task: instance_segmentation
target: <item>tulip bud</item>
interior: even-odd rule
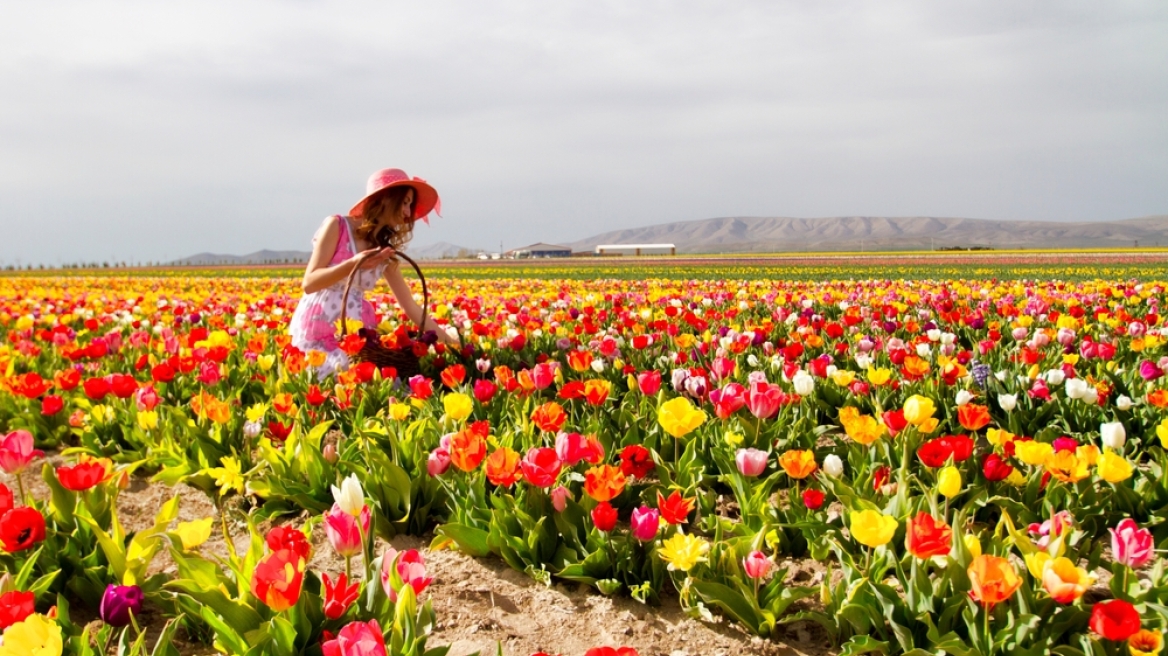
[[[641,506],[633,511],[630,521],[631,531],[634,537],[642,542],[647,542],[653,540],[657,535],[659,528],[659,519],[660,515],[658,509],[645,506]]]
[[[981,544],[976,535],[970,534],[963,535],[963,541],[967,549],[974,558],[979,557],[982,553]]]
[[[106,589],[101,601],[99,610],[101,618],[105,623],[115,627],[124,627],[131,623],[131,615],[136,615],[140,613],[144,597],[141,589],[137,585],[125,586],[110,584]]]
[[[1102,424],[1100,430],[1102,443],[1105,448],[1109,448],[1116,451],[1122,450],[1125,443],[1126,433],[1123,424],[1119,422],[1107,422]]]
[[[947,498],[951,499],[961,492],[962,484],[961,476],[959,470],[955,467],[950,465],[943,468],[939,473],[937,487],[938,492]]]
[[[1116,398],[1115,403],[1117,409],[1123,411],[1128,411],[1133,407],[1133,403],[1132,399],[1125,395],[1121,395]]]
[[[815,385],[814,379],[811,375],[801,369],[793,376],[792,381],[795,393],[801,396],[808,396],[813,393]]]
[[[1002,409],[1007,412],[1011,412],[1015,409],[1017,402],[1017,395],[1009,394],[998,394],[998,400],[999,404]]]
[[[550,493],[553,506],[556,512],[563,512],[566,507],[567,500],[572,497],[571,493],[565,486],[559,486]]]
[[[825,457],[823,465],[823,469],[826,474],[834,478],[837,478],[843,474],[844,468],[842,460],[840,457],[834,454],[830,454]]]
[[[774,565],[774,563],[761,552],[756,550],[750,553],[743,561],[743,565],[746,575],[752,579],[764,579],[769,576]]]
[[[324,446],[322,450],[322,457],[328,462],[334,464],[338,461],[338,456],[337,449],[335,444],[329,443]]]
[[[428,457],[427,464],[427,472],[432,477],[438,477],[445,473],[451,464],[451,458],[448,449],[439,448],[431,452]]]
[[[967,390],[962,389],[957,392],[956,397],[956,405],[961,406],[965,405],[971,401],[975,397],[972,393]]]

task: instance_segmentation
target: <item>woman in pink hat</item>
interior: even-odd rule
[[[304,352],[314,350],[326,353],[326,360],[316,371],[320,378],[349,367],[349,357],[339,348],[337,323],[340,318],[346,280],[355,267],[361,269],[353,280],[346,310],[347,317],[359,318],[364,326],[373,327],[377,323],[373,305],[364,298],[364,293],[373,288],[381,276],[387,281],[399,305],[410,320],[417,324],[423,314],[400,270],[397,261],[389,259],[411,239],[414,222],[419,219],[427,221],[430,211],[440,212],[440,199],[435,189],[420,178],[411,178],[399,169],[384,169],[373,174],[368,181],[366,194],[345,216],[337,215],[327,217],[313,238],[313,249],[302,282],[304,293],[290,322],[291,344]],[[434,330],[445,343],[457,346],[458,340],[436,324],[432,318],[427,318],[426,330]],[[375,236],[387,228],[390,232],[389,247],[377,248]]]

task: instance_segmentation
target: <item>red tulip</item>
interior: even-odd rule
[[[620,466],[623,473],[627,476],[635,478],[644,478],[657,468],[648,449],[640,445],[629,445],[622,450],[620,456],[621,461]]]
[[[331,580],[327,573],[323,575],[324,591],[324,613],[327,618],[334,620],[340,618],[354,601],[358,598],[360,589],[360,581],[355,581],[349,586],[346,574],[341,573],[335,582]]]
[[[289,550],[299,557],[307,561],[311,554],[312,546],[301,530],[288,526],[279,526],[270,530],[266,537],[265,541],[270,551],[274,552],[282,550]]]
[[[44,540],[46,535],[46,524],[43,516],[36,508],[24,506],[7,511],[0,519],[0,544],[6,552],[13,553],[27,549]]]
[[[662,517],[671,525],[679,525],[687,522],[688,514],[694,509],[694,499],[684,499],[678,490],[674,490],[668,498],[663,497],[660,492],[657,493],[658,507]]]
[[[125,399],[131,397],[138,388],[137,382],[132,376],[121,374],[112,374],[109,378],[109,387],[111,392],[120,399]]]
[[[661,372],[654,370],[639,373],[636,378],[638,387],[641,393],[647,396],[652,396],[657,394],[660,389],[662,381]]]
[[[84,381],[83,388],[85,393],[88,398],[93,401],[100,401],[110,393],[110,384],[105,378],[90,378]]]
[[[480,403],[485,404],[489,403],[498,390],[498,386],[489,380],[481,379],[474,382],[473,395]]]
[[[0,517],[3,517],[3,515],[14,508],[14,495],[8,487],[2,483],[0,483]]]
[[[628,647],[612,648],[614,647],[596,647],[585,652],[584,656],[639,656],[638,652],[634,648]]]
[[[613,508],[609,502],[605,501],[598,504],[591,512],[591,516],[595,526],[599,530],[606,533],[612,530],[615,526],[618,516],[617,511]]]
[[[60,396],[52,395],[48,395],[43,398],[41,412],[45,416],[51,416],[56,414],[62,410],[64,406],[63,400]]]
[[[1121,599],[1113,599],[1096,603],[1092,609],[1089,621],[1089,626],[1091,630],[1109,640],[1118,641],[1126,640],[1140,630],[1141,622],[1140,616],[1132,604]]]
[[[10,626],[24,620],[35,611],[35,594],[30,591],[10,591],[0,595],[0,630],[6,629]]]
[[[806,507],[811,510],[817,510],[822,507],[825,500],[825,494],[821,491],[813,488],[809,488],[802,493],[802,499],[805,506]]]
[[[906,529],[906,549],[914,556],[920,559],[926,559],[936,556],[945,556],[949,554],[952,544],[952,529],[945,521],[935,519],[929,514],[922,511],[908,521]]]
[[[170,383],[175,377],[176,373],[174,369],[169,363],[163,362],[153,367],[151,371],[151,376],[154,382],[161,383]]]
[[[257,598],[276,612],[281,612],[294,606],[299,599],[302,586],[305,560],[291,550],[282,549],[266,556],[256,565],[251,582],[251,591]]]
[[[982,464],[983,473],[987,480],[994,482],[1003,480],[1009,477],[1013,471],[1013,467],[1004,459],[995,453],[990,453],[983,459]]]
[[[58,479],[63,487],[69,490],[77,492],[84,491],[92,488],[104,481],[109,473],[104,462],[98,458],[81,462],[73,466],[59,466],[56,471]]]
[[[440,378],[444,385],[449,388],[454,388],[461,384],[466,379],[466,370],[464,366],[460,364],[456,364],[448,367],[441,372]]]

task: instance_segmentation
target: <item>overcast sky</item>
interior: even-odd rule
[[[242,254],[265,248],[306,250],[323,216],[344,211],[363,195],[365,179],[374,169],[393,166],[429,180],[442,194],[444,215],[414,232],[417,247],[443,240],[473,248],[511,248],[536,241],[568,242],[617,228],[726,216],[936,216],[1065,221],[1106,220],[1168,213],[1168,2],[1072,1],[693,2],[684,0],[556,1],[136,2],[7,2],[0,18],[0,263],[173,259],[203,251]]]

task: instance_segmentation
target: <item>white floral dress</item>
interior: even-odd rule
[[[293,345],[305,353],[312,350],[320,351],[326,354],[326,360],[317,370],[317,377],[322,380],[332,373],[346,370],[350,363],[348,355],[339,348],[339,322],[345,283],[343,279],[329,287],[304,295],[299,302],[291,320],[289,328]],[[384,269],[384,265],[373,269],[362,269],[354,278],[350,292],[346,314],[350,319],[359,319],[365,327],[375,327],[377,322],[373,305],[365,299],[365,292],[374,288]],[[336,215],[326,219],[313,238],[314,248],[329,221],[338,221],[340,233],[335,251],[328,266],[339,264],[352,257],[357,250],[349,218]]]

